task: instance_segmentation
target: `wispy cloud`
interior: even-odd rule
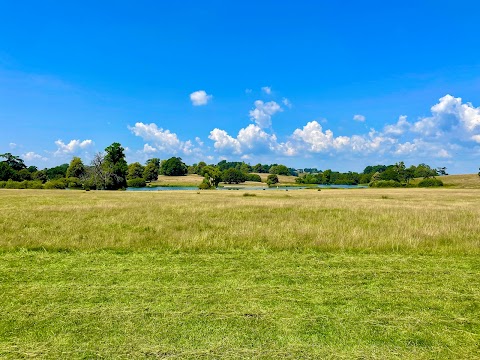
[[[262,87],[261,89],[265,94],[270,95],[271,95],[272,91],[271,87],[267,86]]]

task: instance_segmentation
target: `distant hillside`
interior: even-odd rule
[[[476,174],[464,174],[460,175],[455,175],[439,176],[438,178],[442,180],[445,186],[456,187],[454,188],[475,189],[480,189],[480,177]]]

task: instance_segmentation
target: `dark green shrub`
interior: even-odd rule
[[[47,181],[44,185],[44,189],[65,189],[66,187],[66,183],[67,182],[63,181],[67,179],[56,179],[58,180],[53,180]]]
[[[10,180],[6,181],[5,188],[8,189],[20,189],[20,183],[16,181],[9,179]]]
[[[70,177],[66,179],[66,183],[68,188],[82,188],[82,184],[80,180],[81,179],[79,179],[75,177]]]
[[[257,174],[246,174],[246,181],[259,182],[261,182],[262,181],[260,176]]]
[[[234,183],[236,184],[247,181],[246,180],[246,175],[242,172],[241,171],[234,168],[229,168],[222,173],[222,180],[226,183],[230,184]]]
[[[418,187],[439,187],[444,185],[442,181],[440,179],[432,178],[427,178],[422,180],[418,183]]]
[[[394,180],[377,180],[379,181],[374,181],[370,183],[369,184],[370,187],[377,188],[385,188],[398,187],[402,187],[402,184]]]
[[[266,181],[269,186],[274,185],[280,182],[279,181],[277,174],[271,174],[267,176],[267,181]]]
[[[346,179],[342,179],[344,180],[337,180],[332,184],[337,185],[357,185],[357,182],[354,180]]]
[[[138,188],[147,186],[146,185],[146,183],[145,179],[141,178],[135,178],[127,181],[127,186],[130,187],[134,187]]]
[[[201,190],[204,190],[215,189],[215,187],[211,185],[208,181],[209,180],[204,179],[201,184],[197,187]]]
[[[27,189],[43,189],[44,187],[42,182],[40,181],[28,181],[27,185]]]

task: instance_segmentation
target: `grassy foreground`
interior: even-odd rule
[[[0,358],[266,358],[475,359],[480,351],[480,193],[474,190],[366,189],[362,190],[336,190],[248,191],[257,196],[244,196],[245,191],[179,192],[150,193],[4,190],[0,194]]]

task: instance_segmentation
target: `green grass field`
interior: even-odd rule
[[[0,358],[129,358],[210,359],[225,358],[438,359],[476,359],[480,353],[480,191],[448,189],[384,189],[257,191],[239,191],[103,192],[28,190],[0,190]]]

